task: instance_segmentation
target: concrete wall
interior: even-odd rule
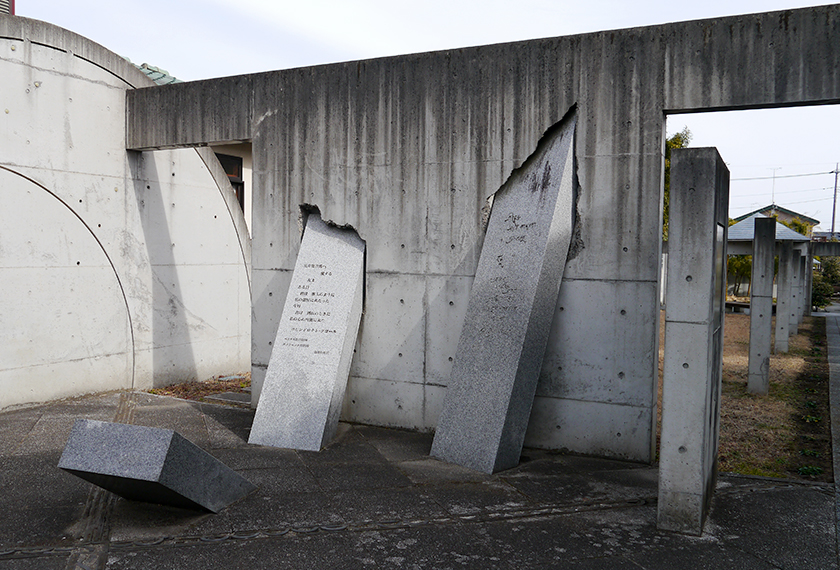
[[[3,97],[0,106],[0,271],[3,287],[0,312],[0,407],[117,388],[146,388],[179,380],[244,370],[249,368],[250,317],[247,232],[226,177],[209,149],[142,152],[125,151],[125,90],[152,83],[125,60],[82,37],[41,22],[0,14],[0,73]]]
[[[833,102],[840,100],[840,7],[833,6],[624,30],[265,73],[128,92],[128,148],[166,148],[243,140],[253,141],[254,167],[252,370],[257,387],[264,372],[300,240],[298,219],[300,204],[317,204],[326,219],[353,226],[368,244],[365,312],[343,416],[352,421],[433,430],[439,414],[482,242],[487,200],[536,147],[540,137],[574,105],[578,106],[577,162],[579,185],[577,236],[565,272],[526,444],[645,461],[653,460],[656,410],[663,153],[665,113]],[[148,117],[160,117],[150,129]]]

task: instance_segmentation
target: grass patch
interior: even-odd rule
[[[833,481],[829,422],[828,367],[826,360],[825,319],[818,317],[807,317],[799,328],[799,333],[790,338],[790,351],[786,354],[773,354],[770,363],[770,389],[767,397],[747,393],[749,346],[740,339],[732,339],[730,335],[748,334],[749,316],[727,313],[725,328],[724,371],[722,388],[719,470],[745,474],[827,481]]]

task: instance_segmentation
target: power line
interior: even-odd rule
[[[755,177],[745,178],[733,178],[729,181],[739,181],[762,180],[766,180],[788,178],[792,178],[812,176],[816,176],[830,174],[835,174],[837,171],[829,171],[825,172],[811,173],[776,176]]]

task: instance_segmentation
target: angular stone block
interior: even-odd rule
[[[513,467],[518,463],[545,351],[573,229],[574,207],[574,143],[576,116],[571,112],[546,134],[535,152],[509,179],[496,194],[453,366],[452,374],[432,447],[432,455],[446,461],[489,473]]]
[[[62,469],[127,499],[193,509],[217,512],[253,491],[256,487],[208,453],[172,430],[82,419],[75,422],[58,465]]]
[[[248,443],[295,449],[318,451],[333,437],[337,427],[361,318],[365,244],[355,231],[328,225],[315,212],[308,216],[304,234],[277,333]]]

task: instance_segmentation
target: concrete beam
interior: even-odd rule
[[[816,257],[825,256],[840,256],[840,242],[811,242],[812,250],[812,255]]]
[[[126,148],[132,150],[149,150],[217,144],[246,141],[252,139],[252,128],[260,122],[253,117],[253,97],[254,81],[257,76],[246,75],[201,81],[179,83],[126,91]]]
[[[775,219],[771,218],[756,219],[753,244],[750,310],[750,340],[748,392],[767,395],[769,388],[769,367],[771,348],[772,326],[772,299],[774,275],[775,245]]]

